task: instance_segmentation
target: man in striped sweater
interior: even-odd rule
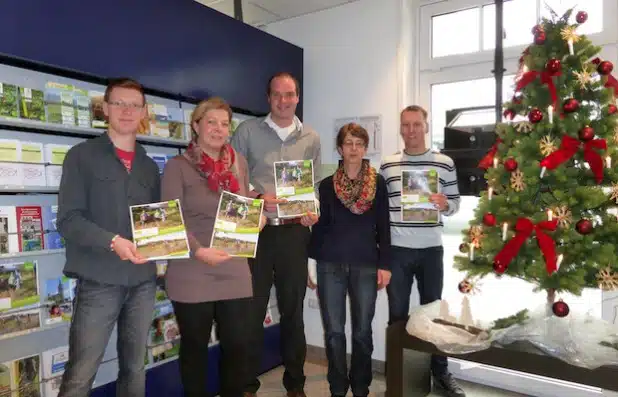
[[[426,136],[428,132],[427,111],[418,105],[405,107],[400,116],[400,130],[405,146],[404,151],[384,158],[380,171],[386,181],[389,193],[390,216],[392,249],[391,254],[391,281],[387,289],[389,305],[389,323],[408,320],[411,290],[415,277],[422,305],[441,299],[444,272],[442,238],[442,216],[450,216],[458,211],[460,199],[456,171],[453,160],[447,156],[429,149],[426,144]],[[403,222],[401,209],[402,171],[409,170],[435,170],[438,175],[439,193],[430,195],[430,200],[439,211],[437,222],[427,223],[419,223]],[[446,357],[433,355],[431,367],[434,387],[451,397],[465,397],[465,393],[450,374]]]

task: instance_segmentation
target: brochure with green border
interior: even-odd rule
[[[260,228],[260,221],[263,213],[264,201],[260,199],[254,199],[223,191],[220,197],[210,247],[222,250],[235,257],[240,257],[255,258],[258,243]]]
[[[276,194],[277,198],[287,199],[287,203],[277,205],[277,216],[281,218],[289,218],[300,217],[310,212],[317,213],[317,208],[315,194],[313,160],[297,160],[293,161],[280,161],[273,164],[274,170]]]
[[[130,211],[133,236],[133,240],[137,247],[137,251],[144,257],[153,260],[190,258],[190,250],[180,202],[179,199],[169,201],[130,206]]]
[[[436,206],[430,202],[430,195],[439,193],[439,173],[435,170],[402,170],[401,175],[401,221],[411,223],[438,223],[440,219],[440,213]]]
[[[32,307],[40,302],[39,290],[38,271],[37,261],[24,261],[18,262],[1,263],[0,267],[0,312],[15,311],[11,309],[23,309],[27,307]]]

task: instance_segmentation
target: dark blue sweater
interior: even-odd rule
[[[309,252],[309,256],[317,261],[322,261],[353,265],[369,265],[376,266],[381,269],[388,269],[390,264],[390,230],[387,186],[384,179],[381,175],[377,175],[377,185],[376,196],[370,209],[360,215],[354,214],[343,205],[335,193],[332,176],[325,178],[319,185],[320,215],[319,221],[313,226]]]

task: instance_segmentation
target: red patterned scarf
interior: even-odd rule
[[[224,144],[221,149],[219,159],[216,160],[203,152],[199,146],[192,142],[188,145],[187,152],[188,157],[202,176],[207,179],[208,187],[214,192],[218,193],[224,190],[234,193],[238,193],[240,189],[240,185],[237,176],[233,173],[233,168],[235,164],[236,154],[233,148],[228,144]]]
[[[370,209],[376,194],[377,180],[377,174],[374,168],[370,166],[369,161],[363,160],[361,170],[356,179],[350,179],[346,174],[343,166],[341,164],[333,176],[334,189],[337,196],[344,206],[349,209],[352,213],[359,215]]]

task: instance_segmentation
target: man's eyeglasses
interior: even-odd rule
[[[145,106],[142,104],[130,103],[126,103],[122,101],[108,101],[107,103],[110,105],[122,108],[132,110],[136,110],[141,109]]]

